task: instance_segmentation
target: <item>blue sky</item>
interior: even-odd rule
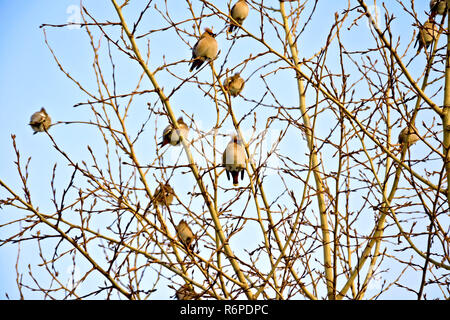
[[[36,202],[43,206],[51,204],[48,198],[49,186],[49,175],[55,161],[60,161],[57,168],[62,183],[67,183],[67,175],[71,175],[71,170],[63,164],[62,157],[51,147],[51,143],[45,135],[34,135],[27,124],[32,113],[45,106],[54,121],[75,120],[86,121],[89,117],[88,109],[80,107],[72,108],[74,104],[86,101],[87,97],[76,88],[59,69],[45,44],[43,32],[39,26],[44,23],[55,24],[64,24],[73,14],[67,9],[80,3],[72,0],[40,1],[18,0],[12,1],[0,0],[0,104],[0,117],[3,121],[0,130],[0,178],[16,187],[20,186],[14,167],[15,156],[13,152],[10,135],[15,133],[23,164],[28,157],[32,155],[32,163],[30,171],[30,186]],[[57,29],[47,28],[47,36],[58,58],[74,77],[90,88],[95,87],[95,80],[90,67],[93,57],[85,32],[77,29]],[[70,126],[60,125],[51,129],[57,140],[78,159],[85,157],[87,144],[103,148],[101,142],[91,140],[92,131],[89,127],[74,125]],[[207,129],[210,121],[215,115],[215,110],[206,108],[204,100],[184,89],[170,100],[176,113],[183,111],[194,116],[198,122]],[[150,37],[152,53],[149,65],[153,68],[161,63],[165,54],[169,62],[190,57],[190,48],[183,43],[164,40],[165,33],[158,37]],[[12,297],[16,297],[14,264],[16,257],[16,247],[0,247],[0,299],[5,299],[5,291]],[[129,62],[120,64],[127,59],[115,53],[114,57],[117,62],[117,72],[121,76],[117,90],[125,92],[134,86],[134,82],[140,74],[138,66]],[[109,1],[85,1],[84,3],[99,21],[106,17],[113,21],[118,21]],[[306,56],[322,44],[327,35],[320,32],[322,26],[317,23],[309,33],[305,31],[304,43],[318,43],[310,48],[304,45],[301,49]],[[274,81],[273,86],[282,93],[283,104],[289,105],[292,100],[296,101],[295,83],[291,81],[287,83]],[[137,149],[144,159],[153,155],[153,143],[154,133],[150,130],[146,133],[146,143],[137,144]],[[320,1],[317,11],[324,14],[323,29],[328,31],[335,8],[326,5],[326,1]],[[133,121],[141,118],[146,106],[146,99],[140,96],[137,101],[142,102],[131,115],[129,121],[131,130],[139,130],[139,125],[133,126]],[[240,50],[234,50],[229,58],[232,63],[237,63],[240,57],[251,53],[254,48],[250,47]],[[247,84],[245,89],[255,100],[260,96],[258,78],[252,83]],[[178,85],[166,74],[156,75],[167,91]],[[399,31],[410,36],[412,27],[402,23],[403,16],[399,15]],[[236,101],[240,108],[236,108],[238,115],[244,115],[249,109],[239,97]],[[428,9],[428,1],[420,1],[415,5],[418,13]],[[142,30],[155,28],[152,21],[149,17],[143,24]],[[258,22],[258,18],[250,16],[247,22],[250,27]],[[223,25],[211,19],[217,32]],[[0,214],[15,214],[11,209],[0,211]],[[144,49],[147,40],[142,38],[139,43]],[[361,39],[355,39],[354,46],[361,45]],[[164,119],[159,122],[160,127],[168,123]],[[205,76],[211,76],[206,69],[202,71]],[[148,81],[144,80],[143,88],[148,88]],[[188,68],[185,63],[178,68]],[[110,69],[105,62],[105,71]],[[161,41],[168,45],[160,46]]]
[[[48,23],[61,24],[71,17],[67,10],[71,5],[77,5],[77,1],[14,1],[0,0],[0,37],[2,41],[0,48],[0,117],[4,124],[0,130],[0,177],[15,187],[19,186],[18,178],[14,171],[13,163],[15,159],[10,136],[15,133],[22,161],[26,161],[32,155],[32,163],[30,173],[30,186],[34,193],[36,202],[48,203],[48,175],[55,159],[61,160],[60,156],[52,150],[50,142],[42,135],[34,135],[27,124],[31,114],[44,106],[55,121],[64,120],[82,120],[85,114],[82,109],[75,109],[71,107],[82,99],[79,90],[69,83],[57,66],[45,44],[41,24]],[[75,42],[85,35],[75,29],[60,33],[48,31],[49,41],[62,44],[58,49],[58,53],[71,70],[81,70],[81,62],[87,59],[89,52],[77,50]],[[4,299],[6,291],[10,298],[18,298],[15,282],[14,268],[17,247],[7,246],[0,249],[0,299]],[[76,150],[78,141],[83,138],[84,130],[65,128],[68,130],[62,131],[64,142]],[[2,210],[2,214],[15,214],[14,210]],[[64,165],[57,168],[62,170],[66,169]],[[22,250],[26,252],[26,243]],[[79,151],[83,154],[85,150]]]

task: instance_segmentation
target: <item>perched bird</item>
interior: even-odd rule
[[[175,194],[173,188],[167,182],[166,184],[160,183],[156,190],[155,191],[153,198],[153,202],[155,206],[161,205],[162,206],[169,207],[169,206],[172,202]]]
[[[47,131],[51,125],[51,118],[47,113],[45,109],[46,108],[41,108],[41,110],[32,114],[29,124],[34,131],[33,135],[34,134],[41,132]]]
[[[438,32],[438,28],[436,24],[433,19],[428,19],[424,24],[419,27],[419,31],[415,45],[419,44],[417,52],[418,54],[424,46],[426,48],[436,39]]]
[[[240,73],[235,73],[234,75],[226,78],[223,84],[225,90],[230,93],[233,97],[235,97],[239,95],[243,89],[245,84],[244,80],[240,77]]]
[[[190,72],[196,69],[199,69],[204,62],[209,59],[210,60],[214,59],[217,55],[218,49],[218,45],[216,40],[215,35],[210,28],[205,28],[204,33],[200,37],[198,41],[192,49],[192,58]]]
[[[420,139],[418,135],[415,132],[413,128],[408,126],[401,130],[401,131],[398,138],[398,142],[403,145],[404,143],[408,147],[415,143]]]
[[[244,175],[244,170],[246,167],[246,153],[241,141],[235,134],[231,140],[228,144],[222,156],[222,162],[225,167],[227,178],[230,181],[230,173],[233,180],[233,185],[236,186],[238,185],[239,173],[241,173],[241,181]]]
[[[192,243],[195,237],[192,231],[189,226],[186,222],[185,220],[181,220],[177,227],[176,226],[177,236],[178,238],[181,243],[183,243],[188,250],[192,250]]]
[[[431,16],[433,17],[437,15],[443,15],[445,12],[447,8],[447,1],[445,0],[431,0],[430,3],[430,8]]]
[[[247,0],[238,0],[234,5],[231,10],[230,15],[238,24],[230,20],[230,24],[228,30],[229,33],[233,32],[237,28],[242,25],[243,21],[247,18],[249,11],[249,7],[246,1]]]
[[[178,117],[177,121],[179,129],[174,129],[173,125],[169,125],[164,129],[163,134],[162,141],[158,144],[162,147],[168,144],[175,146],[179,145],[181,141],[180,136],[183,136],[184,139],[187,139],[189,131],[189,129],[186,123],[184,122],[182,117]]]
[[[182,286],[176,291],[176,298],[179,300],[193,300],[197,299],[198,295],[190,285],[186,284]]]

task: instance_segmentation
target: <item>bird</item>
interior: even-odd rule
[[[182,286],[177,290],[175,295],[178,300],[192,300],[197,299],[198,295],[190,285],[186,284]]]
[[[192,250],[193,245],[192,244],[193,241],[195,237],[191,229],[185,220],[181,220],[179,224],[176,227],[177,236],[179,240],[188,250]]]
[[[241,26],[244,21],[247,17],[249,13],[249,7],[246,1],[247,0],[238,0],[233,6],[230,12],[230,15],[238,24],[235,23],[230,20],[230,24],[228,30],[229,33],[231,33],[240,26]]]
[[[153,204],[156,206],[160,205],[168,208],[171,203],[172,203],[175,193],[173,189],[169,184],[168,182],[164,184],[161,181],[155,191],[153,198]]]
[[[182,117],[177,118],[177,122],[179,129],[175,129],[172,125],[168,125],[164,130],[163,132],[162,141],[158,144],[162,147],[168,144],[173,145],[171,146],[176,146],[180,144],[181,140],[180,136],[183,136],[184,140],[188,138],[189,129],[186,123],[184,122]]]
[[[204,62],[209,59],[210,60],[214,59],[217,55],[218,49],[218,44],[215,38],[215,35],[210,28],[205,28],[203,33],[197,42],[192,49],[192,59],[191,63],[190,72],[194,70],[199,69]]]
[[[30,125],[34,132],[33,134],[46,131],[50,128],[51,124],[51,118],[43,107],[37,112],[33,113],[30,119],[29,125]]]
[[[438,29],[436,24],[433,19],[429,18],[423,25],[419,26],[419,31],[415,45],[419,44],[417,52],[418,54],[424,46],[426,48],[435,40],[438,33]]]
[[[398,139],[399,144],[404,145],[405,143],[407,147],[408,147],[420,140],[419,136],[415,133],[418,130],[416,129],[408,126],[408,127],[403,128],[400,133]]]
[[[228,92],[234,97],[238,96],[244,88],[245,82],[240,76],[240,73],[235,73],[234,75],[226,78],[223,84],[225,90]]]
[[[244,175],[244,170],[246,167],[246,153],[241,140],[235,135],[233,135],[231,140],[228,144],[222,156],[222,162],[225,167],[227,178],[229,181],[231,173],[234,187],[238,185],[239,173],[241,173],[241,181]]]
[[[446,12],[447,6],[447,1],[445,0],[431,0],[430,3],[430,8],[431,16],[442,15]]]

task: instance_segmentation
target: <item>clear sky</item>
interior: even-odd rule
[[[15,134],[17,144],[20,149],[23,164],[32,155],[32,164],[30,168],[30,185],[37,203],[42,202],[48,206],[49,178],[55,159],[62,160],[61,156],[51,148],[51,143],[45,135],[33,135],[31,129],[27,124],[32,113],[44,106],[55,121],[74,120],[86,121],[90,114],[83,107],[73,108],[72,106],[87,99],[67,78],[59,69],[45,43],[43,31],[39,26],[45,23],[52,24],[63,24],[76,17],[70,8],[77,8],[79,2],[72,0],[42,0],[38,1],[22,0],[0,0],[0,121],[0,178],[16,187],[20,186],[14,167],[15,155],[12,151],[11,134]],[[92,55],[86,35],[83,30],[65,28],[64,30],[47,28],[47,36],[58,57],[76,79],[80,79],[88,86],[96,85],[91,71]],[[89,141],[92,131],[86,127],[61,125],[51,130],[70,153],[81,159],[86,153],[86,146],[78,141],[87,141],[94,146],[97,141]],[[0,247],[0,299],[4,299],[6,293],[13,298],[17,297],[16,283],[14,267],[17,247]],[[195,96],[189,93],[183,94],[173,96],[172,103],[177,114],[182,110],[197,117],[199,124],[208,127],[210,117],[214,117],[215,110],[208,112]],[[150,66],[155,66],[162,61],[165,50],[171,50],[170,58],[174,59],[190,58],[190,50],[187,45],[177,47],[170,41],[165,42],[163,38],[153,39],[151,44],[164,42],[165,46],[153,45]],[[100,21],[107,16],[112,21],[118,21],[109,1],[87,0],[83,2]],[[116,55],[118,72],[122,77],[118,85],[124,91],[129,88],[127,78],[131,84],[141,74],[132,72],[140,69],[136,66],[121,67],[120,63],[124,58]],[[292,99],[296,99],[295,84],[291,81],[287,83],[274,83],[278,90],[285,93],[281,102],[288,105]],[[328,32],[335,10],[326,4],[332,0],[321,0],[317,11],[324,13],[323,24]],[[317,40],[319,44],[328,35],[320,33],[320,24],[315,24],[317,29],[310,33],[305,42]],[[246,91],[258,97],[258,86],[256,81],[245,86]],[[428,9],[428,1],[423,0],[416,3],[416,11],[421,12]],[[70,175],[72,171],[64,165],[59,165],[57,169],[62,177]],[[412,33],[412,26],[399,23],[409,37]],[[176,86],[164,81],[167,75],[162,75],[160,79],[167,89]],[[249,17],[248,26],[255,26],[258,21],[258,17]],[[145,156],[147,145],[137,145],[138,150]],[[14,210],[0,210],[0,215],[14,214]],[[142,23],[147,29],[151,29],[151,19]],[[148,140],[153,144],[154,133],[148,132]],[[254,49],[250,47],[238,54],[244,55]],[[249,110],[237,109],[240,116]],[[168,123],[165,119],[158,123],[160,127]],[[131,119],[141,117],[138,113],[131,115]],[[224,26],[217,23],[215,31],[219,30]],[[231,61],[237,61],[238,57],[230,57]],[[145,99],[141,98],[143,107],[145,110]],[[145,46],[145,41],[141,39],[140,44]],[[305,45],[301,50],[309,51]],[[401,13],[397,19],[402,21]],[[181,67],[188,68],[184,63]],[[361,43],[355,41],[355,46]]]

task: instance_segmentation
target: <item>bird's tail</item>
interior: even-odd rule
[[[161,141],[159,144],[158,142],[158,146],[163,147],[167,144],[169,143],[165,140]]]
[[[194,59],[192,62],[191,66],[189,71],[191,72],[196,69],[201,68],[199,67],[203,64],[203,60],[199,59]]]
[[[239,177],[239,173],[238,171],[235,171],[231,172],[231,173],[233,180],[233,184],[234,186],[238,186]]]
[[[232,33],[236,28],[237,27],[233,24],[231,22],[228,29],[228,33]]]

